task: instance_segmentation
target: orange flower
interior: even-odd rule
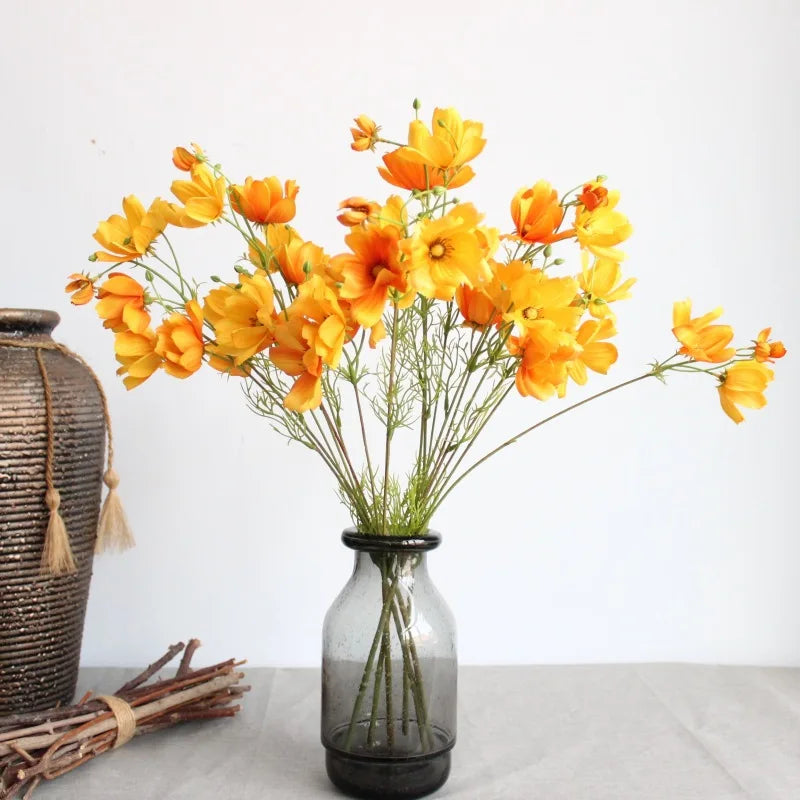
[[[272,285],[263,272],[253,276],[241,275],[239,286],[223,286],[210,292],[206,298],[204,309],[205,317],[213,326],[216,338],[216,345],[213,350],[214,354],[231,356],[236,367],[240,366],[257,352],[261,352],[273,342],[276,315]]]
[[[386,167],[379,167],[378,171],[382,178],[392,185],[403,189],[412,190],[416,189],[422,191],[436,187],[445,185],[446,175],[440,171],[429,166],[409,158],[405,148],[400,148],[383,155],[383,161]],[[462,186],[474,177],[474,172],[469,166],[465,166],[447,180],[447,188],[454,189]]]
[[[65,292],[72,293],[71,303],[75,305],[82,305],[87,303],[94,298],[94,284],[93,279],[84,274],[78,273],[74,273],[68,276],[69,283],[65,286]]]
[[[710,325],[712,321],[719,318],[723,312],[722,308],[718,308],[698,318],[691,319],[691,300],[675,301],[673,309],[673,333],[681,344],[680,353],[698,361],[713,363],[722,363],[734,357],[736,350],[728,346],[734,335],[732,328],[726,325]]]
[[[204,345],[202,333],[203,319],[203,312],[196,300],[192,300],[185,304],[187,316],[177,313],[171,314],[159,327],[156,332],[157,339],[154,351],[163,359],[163,365],[168,374],[183,379],[197,371],[201,367],[204,350]]]
[[[129,195],[123,199],[123,209],[126,216],[113,215],[104,222],[100,222],[94,236],[95,240],[109,252],[97,251],[94,255],[95,259],[104,262],[120,263],[136,259],[148,251],[152,243],[163,231],[168,223],[162,212],[163,201],[157,199],[147,211],[135,195]]]
[[[179,169],[183,171],[190,172],[193,167],[205,159],[201,148],[197,144],[192,143],[193,152],[183,147],[177,147],[173,149],[172,160],[174,165]]]
[[[281,370],[296,379],[291,389],[284,400],[284,406],[288,409],[299,413],[317,408],[320,404],[322,398],[321,377],[323,368],[322,359],[312,351],[302,332],[305,323],[301,316],[290,316],[288,320],[281,316],[275,331],[275,344],[270,350],[270,360]]]
[[[482,286],[471,288],[465,285],[457,286],[455,297],[458,307],[465,321],[464,326],[478,329],[482,329],[491,324],[502,324],[502,317],[491,298],[487,295]]]
[[[268,225],[266,235],[266,239],[270,256],[267,262],[271,271],[279,269],[287,283],[298,284],[304,283],[309,274],[323,274],[329,258],[322,248],[311,242],[304,241],[294,229],[287,225]]]
[[[424,296],[448,301],[453,299],[457,286],[464,284],[472,286],[492,277],[486,259],[492,254],[484,249],[494,244],[494,237],[478,230],[478,224],[482,218],[472,204],[460,204],[439,219],[420,221],[411,237],[402,241],[399,248],[409,256],[410,285]]]
[[[116,334],[114,345],[117,360],[122,366],[117,370],[117,374],[127,376],[122,380],[128,391],[138,386],[146,380],[158,369],[163,365],[163,359],[155,352],[156,342],[156,336],[150,328],[140,333],[134,333],[130,331],[123,331]]]
[[[720,377],[720,384],[718,388],[721,406],[727,415],[738,425],[744,418],[736,405],[756,409],[766,406],[767,401],[763,394],[769,382],[773,380],[774,372],[763,364],[754,360],[735,362]]]
[[[354,119],[356,127],[350,129],[353,140],[350,147],[355,151],[374,150],[380,128],[372,119],[365,115],[360,115]]]
[[[583,187],[581,194],[578,197],[579,202],[590,212],[605,202],[608,195],[608,190],[598,181],[586,183]]]
[[[557,193],[548,182],[540,180],[533,187],[520,189],[514,196],[511,202],[511,214],[516,230],[516,234],[509,234],[508,238],[520,239],[527,242],[547,244],[575,235],[572,229],[559,234],[555,233],[562,221],[565,210],[560,206]]]
[[[568,375],[577,383],[583,386],[587,381],[587,368],[597,373],[606,374],[611,365],[616,362],[618,355],[617,348],[611,343],[604,341],[617,333],[612,318],[607,318],[600,320],[587,320],[581,326],[576,335],[576,341],[580,349],[575,358],[567,366]]]
[[[229,190],[232,207],[239,213],[250,221],[261,224],[274,223],[286,223],[293,219],[296,213],[295,199],[300,189],[293,180],[287,180],[282,188],[279,179],[273,176],[259,181],[247,176],[244,186],[233,184]]]
[[[339,209],[347,209],[337,216],[337,220],[342,224],[348,227],[352,227],[360,224],[366,221],[371,217],[379,213],[380,209],[380,204],[370,201],[362,197],[357,196],[347,198],[339,204]]]
[[[754,354],[756,361],[773,363],[774,359],[784,357],[787,351],[785,347],[781,341],[768,342],[771,332],[771,328],[769,327],[762,330],[755,341]]]
[[[171,184],[171,191],[184,204],[184,208],[171,207],[176,213],[176,219],[171,223],[181,227],[199,227],[210,223],[223,216],[226,193],[226,182],[222,176],[216,177],[206,164],[198,162],[190,169],[191,181],[177,180]]]
[[[113,272],[98,291],[99,301],[96,306],[97,313],[104,321],[104,327],[109,328],[116,332],[128,330],[136,334],[143,334],[150,324],[150,315],[144,308],[145,301],[144,292],[144,287],[131,277],[123,273]]]
[[[553,326],[559,330],[574,331],[583,310],[574,303],[578,288],[577,282],[572,277],[551,277],[539,269],[532,269],[521,273],[510,289],[511,308],[504,315],[506,320],[513,322],[524,330],[534,327]]]
[[[341,298],[349,301],[351,314],[356,323],[371,328],[380,321],[391,291],[404,295],[409,291],[405,266],[401,264],[398,243],[402,235],[401,229],[393,225],[382,227],[372,224],[363,227],[354,227],[344,240],[353,252],[334,256],[331,260],[331,271],[341,273],[343,284],[339,291]]]
[[[517,389],[522,396],[532,396],[544,401],[556,394],[562,397],[565,391],[567,376],[567,366],[575,357],[577,350],[575,338],[566,333],[557,331],[554,327],[528,328],[522,337],[513,336],[509,338],[508,348],[512,355],[521,356],[515,379]]]

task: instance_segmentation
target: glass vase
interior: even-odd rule
[[[326,767],[330,779],[339,789],[356,798],[420,798],[438,789],[447,779],[450,768],[450,753],[456,739],[456,705],[457,665],[454,617],[427,574],[426,553],[439,545],[442,537],[432,532],[416,537],[371,536],[347,528],[341,538],[356,553],[353,574],[326,614],[323,631],[321,740],[326,749]]]

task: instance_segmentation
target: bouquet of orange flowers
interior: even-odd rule
[[[172,163],[184,174],[170,185],[177,202],[156,198],[147,208],[132,194],[123,200],[124,216],[114,215],[100,223],[94,236],[101,247],[89,260],[111,266],[96,274],[71,274],[68,289],[77,305],[94,300],[104,326],[112,331],[120,375],[130,390],[160,371],[187,380],[205,364],[241,381],[249,404],[281,434],[311,449],[329,467],[359,533],[390,537],[424,535],[435,512],[456,485],[485,460],[547,422],[595,398],[642,380],[679,372],[712,378],[724,411],[736,424],[743,420],[739,407],[760,408],[773,373],[768,364],[786,353],[765,327],[750,343],[733,346],[733,329],[717,322],[721,309],[694,316],[689,300],[674,303],[672,329],[678,344],[673,352],[638,375],[535,422],[477,457],[472,452],[489,422],[512,390],[541,401],[564,396],[570,382],[585,384],[590,372],[606,374],[617,359],[615,305],[629,296],[635,279],[623,275],[621,246],[633,229],[620,207],[620,194],[597,175],[561,195],[544,179],[519,189],[511,199],[510,225],[490,227],[476,206],[453,195],[475,176],[470,164],[484,148],[483,124],[462,118],[454,108],[435,108],[430,129],[419,117],[417,100],[406,143],[389,140],[368,116],[356,117],[351,148],[357,152],[386,148],[378,174],[397,191],[381,202],[354,195],[341,202],[338,219],[347,229],[344,251],[333,255],[292,227],[299,189],[295,181],[269,177],[235,182],[196,145],[174,149]],[[197,283],[179,260],[170,238],[174,228],[232,227],[242,236],[243,250],[228,274]],[[392,463],[392,439],[401,427],[411,431],[416,454],[401,478]],[[392,620],[393,593],[399,574],[396,560],[380,563],[384,582],[383,640]],[[383,633],[379,628],[364,674],[347,741],[351,741],[356,718]],[[409,650],[403,649],[404,690],[422,685]],[[419,719],[425,719],[425,695],[417,694]],[[380,429],[379,452],[367,430]],[[165,314],[155,325],[151,314],[157,306]],[[391,694],[388,654],[384,679]],[[571,250],[578,258],[570,267],[565,256]]]

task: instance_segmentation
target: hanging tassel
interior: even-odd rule
[[[133,547],[135,543],[127,518],[116,490],[119,483],[119,477],[112,467],[105,472],[103,480],[109,490],[100,513],[95,553],[101,553],[108,550],[122,551]]]
[[[41,563],[41,575],[56,576],[74,573],[77,568],[71,548],[65,523],[59,511],[60,503],[60,494],[55,488],[49,488],[45,495],[45,502],[50,512]]]

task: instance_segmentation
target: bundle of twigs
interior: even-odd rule
[[[235,716],[241,705],[230,705],[251,687],[239,684],[244,674],[236,669],[246,662],[233,659],[200,669],[192,669],[190,663],[199,641],[192,638],[187,646],[181,643],[171,646],[166,653],[141,673],[118,689],[111,697],[86,695],[76,705],[29,713],[0,717],[0,800],[10,800],[21,795],[23,800],[29,799],[41,781],[58,777],[99,755],[124,743],[134,736],[151,733],[182,722]],[[183,656],[174,678],[162,678],[147,684],[165,665],[182,651]]]

